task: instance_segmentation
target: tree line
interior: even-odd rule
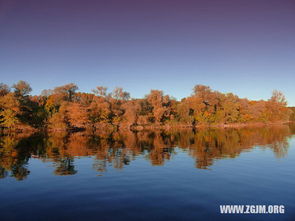
[[[179,101],[170,96],[165,94],[160,90],[152,90],[144,98],[138,99],[131,98],[129,93],[119,87],[108,93],[107,87],[97,86],[91,93],[79,92],[77,84],[71,83],[48,90],[43,90],[40,95],[30,95],[32,88],[26,81],[20,81],[10,87],[4,83],[0,83],[0,127],[4,130],[35,130],[39,129],[58,130],[66,130],[70,131],[79,130],[96,130],[100,128],[118,128],[141,129],[147,127],[178,126],[188,126],[192,127],[204,125],[222,125],[233,124],[286,122],[294,119],[295,108],[287,108],[287,102],[282,92],[274,90],[270,99],[266,100],[249,100],[245,98],[240,98],[232,93],[222,93],[211,89],[210,87],[202,85],[196,85],[193,89],[193,94]]]

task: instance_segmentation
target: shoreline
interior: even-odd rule
[[[253,128],[269,126],[280,126],[295,123],[294,121],[287,121],[285,122],[269,122],[265,123],[261,122],[245,123],[218,124],[203,124],[199,125],[181,124],[177,124],[155,125],[124,125],[118,126],[110,124],[95,128],[75,128],[71,129],[57,128],[53,129],[43,128],[38,129],[34,128],[26,128],[24,129],[20,128],[15,130],[7,129],[1,129],[0,134],[9,134],[13,133],[20,134],[20,133],[24,134],[28,133],[45,132],[55,132],[59,133],[66,132],[74,133],[79,132],[90,131],[95,133],[97,132],[106,131],[129,130],[135,132],[143,131],[147,130],[155,130],[188,129],[208,129],[212,128],[215,129],[219,129],[236,128],[236,129],[248,127]]]
[[[241,123],[221,124],[212,124],[192,125],[177,125],[179,124],[172,125],[166,124],[168,125],[143,125],[145,126],[140,125],[131,127],[130,130],[137,131],[147,130],[160,129],[196,129],[213,128],[217,129],[236,128],[255,127],[274,126],[279,126],[286,125],[291,123],[295,123],[295,122],[290,121],[286,121],[288,122],[270,122],[264,123],[260,122],[254,123]]]

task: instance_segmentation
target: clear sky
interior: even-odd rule
[[[253,99],[269,99],[274,88],[284,92],[290,105],[295,106],[295,0],[178,0],[43,0],[0,0],[0,81],[10,85],[21,79],[29,82],[33,88],[33,94],[38,94],[41,90],[72,82],[78,84],[80,91],[89,92],[98,85],[106,86],[112,89],[118,85],[130,92],[132,97],[142,97],[152,89],[159,89],[179,99],[191,94],[193,86],[197,84],[204,84],[223,92],[232,92],[242,97]]]

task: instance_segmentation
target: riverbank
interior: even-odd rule
[[[243,123],[221,124],[200,124],[196,125],[182,124],[175,124],[155,125],[140,125],[132,126],[131,125],[130,130],[137,131],[147,130],[162,129],[187,129],[192,128],[190,129],[207,128],[237,128],[252,127],[256,127],[275,126],[283,125],[285,124],[292,123],[291,121],[287,121],[285,122],[269,122],[263,123],[263,122]]]
[[[102,133],[115,131],[122,130],[129,130],[134,132],[148,130],[158,130],[193,129],[216,128],[222,129],[231,128],[257,127],[276,126],[280,126],[291,123],[294,123],[294,121],[287,121],[285,122],[262,122],[242,123],[220,124],[199,124],[195,125],[187,124],[170,124],[158,125],[154,124],[148,125],[122,125],[102,124],[97,127],[77,128],[65,129],[67,128],[37,128],[39,129],[33,128],[28,128],[30,127],[22,128],[14,129],[14,130],[6,128],[0,130],[0,133],[3,134],[17,133],[28,134],[39,132],[70,132],[72,133],[86,131],[94,133]]]

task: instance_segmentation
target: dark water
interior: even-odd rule
[[[68,134],[63,133],[26,135],[4,135],[0,137],[0,221],[19,220],[41,221],[46,220],[97,220],[101,221],[116,220],[171,220],[295,220],[295,135],[295,127],[291,125],[277,127],[238,129],[212,129],[172,131],[159,131],[134,133],[127,131],[110,133],[106,132],[95,134],[80,133]],[[285,205],[285,214],[228,215],[220,214],[219,204]]]

